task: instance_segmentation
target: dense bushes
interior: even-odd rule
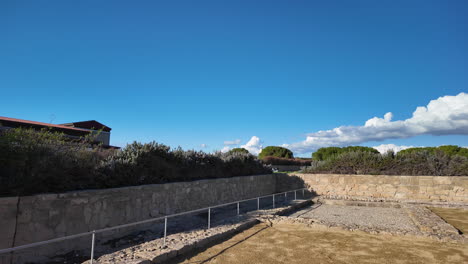
[[[433,154],[437,151],[441,151],[447,155],[451,156],[456,155],[458,155],[463,156],[468,158],[468,149],[453,145],[443,145],[445,146],[433,147],[423,147],[409,148],[398,152],[398,155],[405,155],[409,153],[423,152],[427,152]]]
[[[93,146],[90,144],[93,140],[89,138],[83,138],[79,141],[70,141],[67,137],[62,134],[50,132],[46,130],[39,132],[29,129],[13,129],[1,132],[0,139],[0,195],[20,195],[44,192],[54,192],[73,189],[80,189],[95,185],[95,176],[94,172],[101,160],[103,160],[108,153],[97,146]]]
[[[436,151],[433,153],[426,151],[411,152],[403,155],[394,155],[392,151],[382,155],[377,153],[373,153],[365,151],[357,151],[355,152],[347,152],[339,154],[325,161],[313,161],[311,167],[307,169],[307,172],[316,173],[358,174],[406,175],[438,175],[455,176],[468,175],[468,158],[460,155],[448,155],[441,151]]]
[[[269,156],[265,157],[261,160],[266,164],[273,165],[286,165],[305,166],[310,166],[311,162],[311,160],[301,159],[293,159],[281,158]]]
[[[271,171],[252,155],[238,152],[209,154],[196,151],[185,151],[179,148],[172,150],[167,146],[153,142],[148,144],[134,143],[128,145],[120,151],[105,150],[90,143],[92,139],[84,138],[76,141],[72,141],[64,135],[47,131],[39,132],[27,129],[12,129],[0,133],[0,196],[25,195],[47,192],[60,192],[80,189],[118,187],[124,186],[179,181],[271,173]]]
[[[354,152],[358,151],[365,152],[375,153],[375,154],[379,153],[376,149],[368,147],[358,146],[349,146],[347,147],[326,147],[318,149],[316,152],[312,153],[312,159],[317,161],[321,161],[329,159],[343,153]]]
[[[289,159],[294,158],[292,151],[286,148],[275,146],[268,146],[264,148],[263,148],[259,155],[257,156],[261,159],[262,159],[268,156],[282,158],[287,158]]]
[[[101,167],[104,175],[108,175],[108,181],[115,185],[132,185],[154,183],[163,183],[167,182],[193,180],[205,178],[214,178],[261,174],[271,173],[271,171],[252,155],[240,152],[233,152],[209,154],[201,151],[185,151],[180,148],[172,150],[167,146],[153,142],[145,144],[134,142],[115,154],[106,159]]]

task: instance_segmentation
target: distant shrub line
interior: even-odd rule
[[[463,156],[468,158],[468,148],[463,148],[458,146],[452,145],[443,145],[445,146],[433,147],[421,147],[409,148],[401,151],[396,154],[399,155],[404,155],[419,152],[426,152],[430,154],[435,154],[435,153],[440,151],[449,156],[460,155],[458,156]]]
[[[329,147],[319,148],[316,152],[312,153],[312,159],[317,161],[321,161],[330,159],[335,157],[340,154],[344,153],[360,151],[363,152],[368,152],[376,154],[380,153],[375,149],[370,147],[356,146],[349,146],[347,147]]]
[[[286,165],[305,166],[310,166],[311,164],[311,160],[299,159],[278,158],[278,157],[267,156],[261,159],[265,164],[272,165]]]
[[[73,190],[108,188],[146,184],[165,183],[169,182],[263,174],[271,173],[270,169],[253,156],[242,151],[210,154],[194,150],[185,151],[180,148],[172,149],[167,146],[153,142],[144,144],[135,142],[120,150],[106,150],[91,144],[93,140],[89,138],[83,138],[73,141],[62,134],[44,130],[39,132],[31,129],[11,129],[0,132],[0,196],[30,195],[39,193],[54,192],[61,192]]]
[[[367,151],[358,151],[346,152],[335,155],[326,160],[312,160],[312,166],[306,169],[305,172],[312,173],[358,174],[391,175],[416,175],[439,176],[464,176],[468,175],[468,158],[464,156],[455,154],[450,155],[441,150],[436,150],[433,152],[425,150],[411,151],[396,155],[391,151],[385,154],[375,153]]]

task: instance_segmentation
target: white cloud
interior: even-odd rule
[[[207,144],[201,144],[200,147],[202,148],[206,148],[207,146]]]
[[[252,136],[251,138],[246,144],[241,146],[241,147],[246,149],[251,153],[255,155],[258,155],[262,149],[263,147],[261,143],[261,139],[256,136]]]
[[[228,146],[226,146],[222,148],[221,151],[223,153],[225,153],[229,151],[230,149],[230,147]]]
[[[343,126],[332,129],[333,130],[320,131],[308,134],[305,140],[300,142],[282,145],[292,150],[293,152],[302,153],[312,152],[321,147],[336,146],[344,146],[354,144],[358,144],[370,141],[381,141],[387,139],[406,138],[424,134],[433,135],[468,135],[468,94],[461,93],[455,96],[443,96],[435,100],[431,100],[426,107],[422,106],[416,108],[411,119],[392,121],[393,115],[391,112],[386,113],[383,118],[375,117],[370,119],[365,122],[364,126]]]
[[[402,150],[410,148],[412,148],[415,146],[398,146],[394,144],[382,144],[378,146],[377,146],[372,147],[377,150],[382,154],[384,154],[388,152],[389,150],[393,150],[395,154],[396,153]]]
[[[228,141],[224,141],[224,145],[237,145],[241,143],[241,140],[239,139],[235,139],[237,140]]]

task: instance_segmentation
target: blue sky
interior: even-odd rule
[[[0,1],[0,84],[1,94],[0,115],[44,122],[60,123],[94,119],[112,127],[111,143],[122,146],[134,140],[145,142],[153,140],[175,147],[212,151],[226,147],[224,142],[240,139],[239,147],[254,137],[249,146],[254,152],[262,146],[281,145],[292,147],[297,156],[308,156],[316,147],[348,144],[374,146],[385,144],[412,146],[432,146],[446,144],[468,146],[467,104],[468,74],[468,1],[462,1],[163,1]],[[377,116],[391,125],[379,126],[377,133],[383,137],[362,137],[346,142],[349,134],[370,133],[363,123]],[[436,101],[423,126],[406,128],[418,106],[428,106],[431,100]],[[331,131],[342,126],[349,127],[344,135],[317,134],[318,131]],[[406,120],[402,134],[385,136],[387,128],[394,132],[400,126],[393,122]],[[385,121],[384,114],[392,112],[392,118]],[[341,137],[337,142],[327,139]]]

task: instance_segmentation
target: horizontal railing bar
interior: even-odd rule
[[[82,237],[83,236],[90,235],[94,232],[91,231],[89,232],[81,233],[73,235],[57,238],[52,239],[38,242],[33,243],[20,246],[16,246],[16,247],[4,249],[0,249],[0,254],[5,253],[7,253],[12,251],[24,249],[33,247],[47,244],[51,243],[58,242],[74,238]]]
[[[136,222],[129,223],[107,228],[99,229],[94,231],[96,233],[100,233],[113,230],[132,226],[140,224],[148,223],[156,221],[174,217],[193,213],[207,210],[210,208],[216,208],[234,204],[268,197],[272,197],[272,196],[300,190],[305,190],[308,188],[302,188],[300,189],[292,190],[284,192],[278,193],[252,198],[237,201],[203,208],[164,216],[149,219]],[[0,254],[2,254],[10,252],[29,248],[47,244],[66,240],[80,237],[93,234],[93,231],[88,231],[88,232],[81,233],[62,237],[28,244],[4,249],[0,249]]]

